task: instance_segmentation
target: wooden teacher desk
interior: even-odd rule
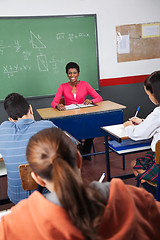
[[[115,103],[111,101],[104,101],[97,103],[96,106],[71,110],[60,111],[56,109],[52,108],[48,108],[38,109],[37,110],[42,119],[48,119],[50,120],[59,127],[63,130],[67,131],[69,133],[74,137],[79,140],[84,139],[104,136],[104,134],[100,127],[108,125],[123,123],[123,111],[126,107],[122,105]]]

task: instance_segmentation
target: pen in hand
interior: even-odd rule
[[[140,108],[140,106],[139,106],[135,114],[134,118],[136,118]]]
[[[101,183],[105,177],[105,173],[103,173],[100,178],[99,181]]]
[[[130,118],[129,121],[131,121],[133,125],[138,125],[141,121],[139,123],[139,119],[137,117],[138,111],[139,113],[140,106],[139,106],[136,112],[134,117]]]

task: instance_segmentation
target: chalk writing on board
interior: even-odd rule
[[[54,56],[53,55],[51,61],[48,62],[51,63],[52,69],[56,71],[58,67],[57,66],[57,62]]]
[[[13,65],[5,66],[3,66],[3,73],[8,75],[8,79],[9,78],[13,77],[15,73],[17,73],[21,71],[30,71],[31,69],[31,67],[27,65],[23,65],[19,66],[18,64],[16,65],[11,66]]]
[[[45,55],[41,55],[37,56],[38,67],[39,71],[48,71],[48,67],[47,60]]]
[[[13,47],[17,50],[15,51],[18,52],[20,51],[21,46],[18,40],[14,40],[15,46]]]
[[[32,45],[33,48],[46,48],[46,47],[42,41],[41,42],[40,37],[38,34],[37,36],[31,31],[30,30],[31,41],[30,41]]]
[[[30,56],[31,56],[31,51],[24,51],[22,52],[24,60],[27,61],[28,61]]]
[[[64,39],[65,37],[65,33],[57,33],[56,38],[58,40]]]
[[[58,64],[60,63],[65,64],[66,62],[66,60],[64,59],[56,59],[55,56],[52,56],[51,60],[49,62],[51,65],[51,67],[54,72],[54,73],[58,73],[59,72],[58,69]]]
[[[41,38],[39,34],[36,37],[36,33],[35,35],[31,30],[30,32],[31,39],[30,41],[32,45],[32,48],[40,50],[41,49],[46,48],[45,44],[41,41]],[[48,71],[48,66],[47,59],[46,55],[45,55],[41,53],[41,54],[37,56],[37,60],[38,68],[40,72],[43,71]]]
[[[0,55],[3,55],[4,54],[4,50],[8,48],[13,48],[11,47],[15,48],[15,51],[18,52],[20,51],[21,46],[19,42],[19,40],[15,40],[12,42],[14,42],[12,46],[12,44],[7,46],[4,46],[3,44],[3,40],[0,40]]]
[[[64,64],[66,61],[66,59],[58,59],[54,57],[56,56],[52,56],[50,60],[48,59],[47,61],[47,57],[43,52],[42,54],[43,50],[44,49],[48,48],[42,40],[40,34],[36,34],[32,31],[30,29],[30,38],[29,42],[31,45],[33,49],[37,49],[39,53],[37,54],[36,58],[38,69],[41,72],[45,72],[49,71],[49,66],[56,74],[59,73],[58,67],[60,62]],[[5,45],[3,40],[0,40],[0,55],[4,55],[6,53],[4,52],[7,48],[10,49],[15,49],[15,52],[18,53],[22,54],[23,58],[25,62],[29,61],[32,56],[32,50],[23,50],[21,44],[19,40],[13,40],[7,44]],[[18,65],[19,64],[15,64],[13,65],[8,65],[2,66],[3,70],[3,73],[8,76],[8,78],[14,77],[15,74],[20,72],[21,71],[29,71],[31,70],[31,66],[26,64]],[[77,33],[67,33],[63,32],[61,33],[57,33],[56,35],[56,39],[59,40],[63,40],[72,42],[77,39],[84,38],[88,38],[90,37],[89,33],[82,33],[84,32]]]
[[[71,42],[75,39],[82,38],[88,38],[89,36],[89,34],[87,33],[80,33],[76,34],[70,33],[69,35],[68,33],[68,38]]]
[[[57,33],[56,35],[56,39],[59,40],[63,40],[67,39],[72,42],[74,40],[80,38],[89,38],[90,37],[89,33],[76,33],[78,34],[72,33],[67,34],[65,33]]]

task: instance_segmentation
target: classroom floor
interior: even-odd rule
[[[94,180],[99,180],[103,172],[106,172],[106,163],[105,154],[103,154],[99,155],[93,156],[91,161],[85,160],[83,160],[82,169],[82,177],[84,181],[88,181],[90,182]],[[122,156],[120,156],[113,152],[111,152],[110,155],[110,164],[111,176],[114,176],[124,174],[132,173],[131,167],[130,165],[132,160],[137,159],[135,158],[140,157],[145,156],[145,152],[136,153],[127,155],[125,157],[125,170],[122,169]],[[104,137],[99,137],[101,138],[95,138],[94,141],[95,150],[96,152],[103,151],[105,150],[104,141]],[[130,184],[136,186],[136,182],[135,178],[130,178],[123,181],[127,184]],[[105,177],[104,181],[107,181],[107,178]]]
[[[91,161],[85,160],[83,160],[82,165],[82,177],[85,183],[86,182],[90,182],[94,180],[99,180],[99,179],[103,172],[106,172],[106,165],[105,154],[101,154],[101,155],[92,156]],[[133,154],[126,155],[125,160],[126,165],[126,169],[124,171],[122,168],[122,157],[112,152],[110,154],[110,160],[111,176],[114,176],[123,174],[132,173],[130,165],[131,161],[136,158],[145,155],[145,152],[144,152]],[[104,141],[104,137],[99,137],[101,138],[95,138],[94,141],[95,150],[96,152],[103,151],[105,150]],[[7,195],[6,191],[7,187],[7,183],[6,185],[7,179],[5,178],[4,178],[0,180],[0,199],[1,199]],[[136,186],[136,182],[135,178],[131,178],[123,181],[127,184],[130,184]],[[10,207],[14,205],[11,203],[10,204],[0,205],[0,210],[2,210],[10,208]],[[106,180],[106,176],[104,180],[105,182]]]

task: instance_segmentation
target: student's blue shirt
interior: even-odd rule
[[[26,156],[26,148],[29,140],[31,136],[43,129],[53,127],[57,127],[51,121],[43,120],[39,121],[35,121],[31,119],[21,119],[16,122],[4,121],[0,126],[0,153],[1,153],[4,160],[7,171],[8,191],[8,196],[11,201],[16,204],[17,203],[21,200],[27,198],[29,195],[29,191],[25,191],[22,189],[21,180],[20,178],[18,166],[21,164],[25,164],[27,163]]]

